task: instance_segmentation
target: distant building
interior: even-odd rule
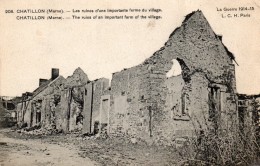
[[[248,125],[252,127],[255,127],[256,130],[260,131],[260,94],[256,95],[250,95],[242,94],[238,94],[238,113],[240,129],[243,131],[246,126]]]
[[[13,102],[14,97],[0,96],[0,127],[10,127],[15,125],[16,123],[16,104],[14,100]]]

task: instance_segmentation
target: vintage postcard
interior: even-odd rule
[[[103,1],[87,0],[67,1],[49,0],[0,0],[0,35],[1,39],[0,52],[0,166],[34,165],[144,165],[260,165],[260,159],[260,7],[260,0],[245,0],[235,1],[221,0],[217,1],[197,0],[166,0],[162,1],[146,0],[107,0]]]

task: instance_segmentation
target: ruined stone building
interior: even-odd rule
[[[16,97],[4,96],[0,96],[0,128],[5,127],[10,127],[16,124],[16,105],[15,107],[16,103],[13,99]]]
[[[260,132],[260,94],[256,95],[252,95],[238,94],[238,113],[239,123],[239,127],[242,133],[245,132],[245,128],[252,128],[252,127],[256,130],[257,130],[258,135]]]
[[[80,68],[76,69],[72,76],[65,78],[58,75],[58,69],[53,69],[51,80],[40,79],[39,86],[36,90],[31,93],[23,94],[23,100],[17,105],[18,119],[20,124],[26,123],[29,128],[40,123],[42,128],[55,128],[67,132],[78,130],[84,133],[98,133],[105,130],[111,136],[126,136],[130,138],[136,138],[161,144],[174,144],[179,139],[192,136],[195,130],[206,128],[208,123],[212,124],[218,127],[229,127],[237,117],[237,100],[236,91],[235,68],[234,64],[235,58],[222,42],[222,37],[215,34],[205,17],[201,11],[196,11],[187,15],[181,26],[175,29],[169,37],[164,46],[157,51],[149,58],[139,65],[112,74],[111,84],[107,78],[98,79],[93,81],[89,80],[87,76]],[[174,74],[172,69],[176,65],[180,66],[182,72],[178,75]]]

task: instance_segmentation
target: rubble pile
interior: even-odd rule
[[[17,131],[18,133],[22,133],[27,134],[39,136],[40,135],[50,135],[62,133],[62,131],[57,129],[49,128],[41,128],[41,126],[39,125],[31,127],[30,127],[19,129]]]

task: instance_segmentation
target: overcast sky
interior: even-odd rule
[[[182,0],[165,0],[161,1],[149,0],[126,0],[122,2],[121,0],[100,1],[92,0],[68,0],[64,1],[52,0],[28,0],[24,1],[14,0],[0,0],[0,35],[1,39],[0,52],[1,59],[0,78],[0,95],[9,96],[15,96],[27,91],[33,91],[38,85],[39,78],[50,78],[51,68],[55,67],[60,69],[60,74],[66,77],[72,74],[77,67],[81,67],[91,80],[102,77],[111,78],[112,73],[137,65],[141,63],[164,45],[172,31],[180,25],[186,15],[195,10],[201,9],[216,34],[223,34],[223,42],[227,47],[235,56],[239,66],[236,66],[237,89],[239,93],[247,93],[249,94],[260,93],[260,5],[259,0],[240,0],[241,4],[235,1]],[[15,14],[5,14],[5,9],[43,9],[62,9],[66,10],[79,9],[111,9],[160,8],[164,12],[156,14],[162,16],[161,20],[100,20],[75,20],[71,19],[67,20],[37,21],[19,21],[15,19]],[[254,11],[236,12],[239,13],[248,13],[252,16],[245,18],[222,18],[221,14],[236,13],[234,12],[219,12],[216,8],[237,8],[243,6],[254,7]],[[72,14],[67,13],[66,16],[71,16]],[[134,13],[133,15],[137,15],[141,13]]]

